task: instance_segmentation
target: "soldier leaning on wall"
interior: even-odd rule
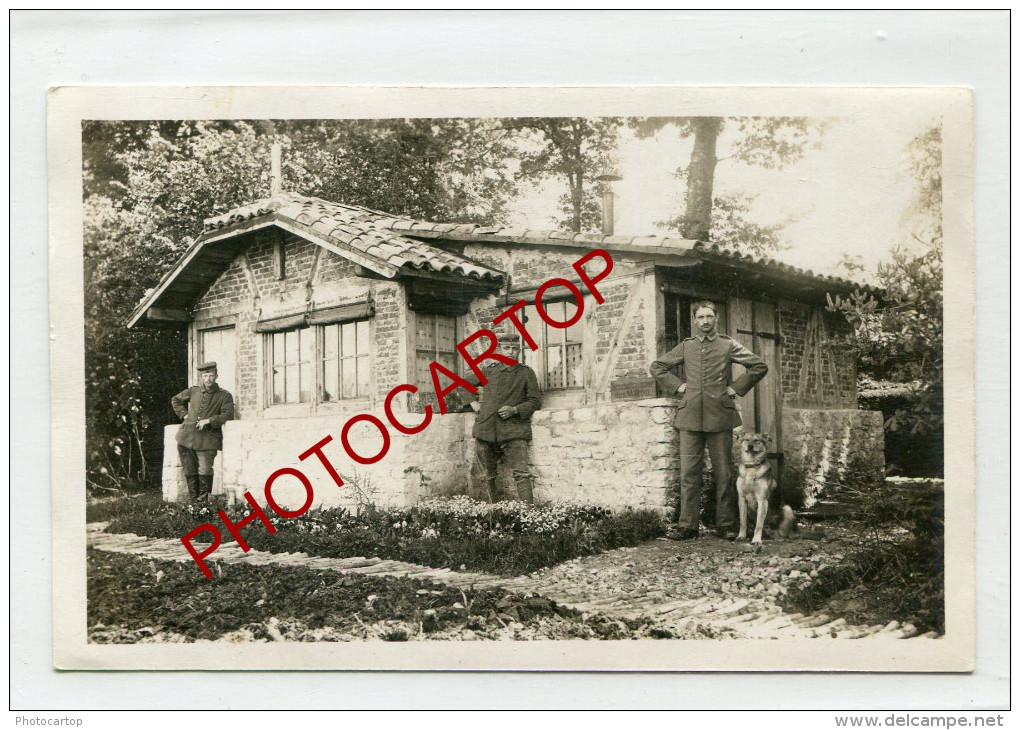
[[[497,473],[499,461],[503,460],[512,471],[518,499],[524,502],[533,502],[533,476],[530,470],[528,450],[532,438],[531,415],[541,407],[541,394],[534,370],[519,362],[521,347],[519,336],[503,334],[498,337],[498,353],[516,362],[513,366],[500,362],[493,362],[481,369],[487,382],[469,407],[477,414],[472,434],[475,439],[475,456],[484,471],[489,501],[498,501],[500,497],[497,487]],[[480,385],[480,380],[474,374],[466,379],[473,385]]]
[[[172,397],[171,402],[173,409],[183,422],[176,436],[179,454],[191,500],[208,500],[212,490],[214,476],[213,465],[217,451],[222,449],[222,424],[234,418],[234,404],[232,395],[217,385],[218,370],[216,362],[204,362],[197,367],[202,385],[193,386]]]

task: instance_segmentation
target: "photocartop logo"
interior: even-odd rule
[[[347,419],[340,431],[341,446],[349,458],[360,464],[374,464],[383,459],[390,447],[390,433],[382,420],[370,413],[362,413]],[[297,518],[309,510],[314,498],[312,483],[299,468],[283,467],[270,474],[264,485],[264,499],[272,511],[283,518]],[[565,329],[577,323],[584,313],[584,296],[577,284],[565,278],[553,278],[544,282],[537,291],[535,305],[541,319],[550,327]],[[497,352],[497,337],[491,329],[479,329],[457,344],[455,348],[483,387],[488,384],[478,363],[491,359],[512,366],[515,361]],[[608,252],[598,249],[589,252],[572,264],[572,269],[598,305],[606,301],[595,286],[613,270],[613,260]],[[218,527],[209,522],[198,526],[180,539],[206,577],[211,578],[212,572],[204,561],[222,544],[222,535]],[[270,535],[277,532],[269,517],[252,494],[246,491],[243,495],[253,511],[235,524],[223,510],[218,510],[218,517],[243,551],[248,552],[250,547],[239,531],[255,520],[260,520]],[[472,393],[478,392],[476,387],[434,360],[429,366],[434,389],[440,412],[446,414],[445,397],[461,386]],[[401,392],[416,393],[418,388],[407,383],[393,387],[384,400],[384,411],[390,426],[401,434],[412,435],[422,432],[429,425],[433,414],[431,404],[425,407],[423,420],[413,426],[399,421],[393,411],[393,401]],[[563,322],[553,319],[543,306],[543,300],[550,288],[567,288],[577,305],[573,316]],[[349,434],[352,427],[361,422],[371,424],[381,435],[382,445],[378,453],[367,456],[356,452],[350,443]],[[287,510],[274,499],[272,489],[277,480],[284,477],[296,479],[305,490],[306,499],[298,509]],[[539,345],[525,327],[519,316],[527,301],[522,299],[505,309],[491,321],[494,326],[508,320],[530,349],[536,351]],[[333,439],[333,435],[327,435],[298,456],[302,462],[314,455],[339,489],[345,485],[342,478],[323,450]],[[472,357],[467,348],[481,338],[487,340],[487,346],[479,356]],[[204,533],[211,534],[211,544],[199,552],[191,542]],[[597,259],[604,264],[598,273],[589,273],[584,266]],[[441,386],[440,375],[451,381],[447,386]]]

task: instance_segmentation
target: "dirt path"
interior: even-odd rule
[[[797,540],[771,542],[761,554],[747,547],[711,537],[680,543],[663,539],[566,562],[525,577],[509,578],[481,573],[459,572],[376,558],[320,558],[301,553],[242,552],[235,543],[221,545],[206,562],[241,563],[256,565],[298,565],[314,569],[367,575],[423,578],[465,588],[501,588],[520,593],[538,594],[578,610],[618,618],[647,617],[674,635],[710,638],[912,638],[919,632],[911,625],[893,622],[871,626],[849,625],[845,620],[821,614],[809,616],[785,613],[776,601],[783,593],[810,582],[821,568],[842,558],[851,536],[836,533],[824,542]],[[131,534],[105,532],[105,522],[87,525],[88,545],[94,549],[186,563],[193,560],[179,540],[146,538]],[[936,638],[934,631],[919,638]]]

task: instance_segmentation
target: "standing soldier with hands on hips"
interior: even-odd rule
[[[697,303],[695,311],[695,335],[686,339],[650,366],[651,375],[667,394],[681,396],[673,424],[679,433],[681,456],[681,509],[677,528],[668,535],[675,539],[685,540],[698,537],[703,474],[704,451],[707,445],[712,462],[716,489],[716,535],[733,540],[736,536],[737,508],[735,491],[731,484],[732,464],[732,430],[741,424],[734,398],[747,394],[766,374],[769,369],[762,359],[729,337],[716,332],[717,318],[715,304],[706,301]],[[746,372],[731,383],[732,363],[741,364]],[[679,365],[683,365],[684,379],[679,378],[672,370]]]
[[[197,367],[202,384],[193,386],[172,397],[171,404],[176,414],[184,420],[176,436],[178,451],[191,499],[208,499],[212,490],[214,473],[213,464],[217,451],[222,449],[222,424],[234,418],[234,404],[231,394],[217,385],[218,372],[216,362],[206,362]]]

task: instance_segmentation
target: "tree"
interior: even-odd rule
[[[610,171],[617,147],[618,135],[624,120],[616,118],[514,118],[503,120],[503,128],[518,133],[522,147],[518,179],[561,178],[567,183],[567,192],[559,199],[564,217],[561,222],[568,230],[577,231],[599,229],[601,218],[601,207],[598,195],[601,191],[594,183],[597,176]]]
[[[790,221],[763,227],[747,222],[745,216],[749,209],[749,201],[739,196],[716,196],[715,191],[715,174],[719,162],[731,159],[745,164],[776,170],[800,159],[812,144],[812,139],[823,133],[828,121],[801,117],[651,117],[634,120],[633,125],[639,137],[648,137],[667,127],[672,127],[683,137],[693,137],[694,144],[689,164],[679,167],[676,175],[687,182],[685,211],[665,224],[688,239],[717,241],[721,235],[729,234],[728,244],[744,244],[736,234],[751,234],[752,238],[744,245],[760,254],[779,245],[778,231]],[[734,143],[723,158],[718,155],[719,139],[726,128],[732,128],[736,133]],[[719,217],[726,223],[720,230]]]
[[[877,277],[885,292],[880,302],[858,291],[848,298],[830,297],[830,310],[842,312],[854,327],[848,341],[857,351],[862,375],[904,385],[907,392],[906,404],[887,419],[886,427],[889,431],[909,434],[934,443],[933,457],[940,460],[944,425],[943,364],[942,159],[941,127],[935,124],[916,136],[907,147],[910,171],[915,183],[915,196],[903,220],[911,241],[893,252],[890,261],[880,264]]]

